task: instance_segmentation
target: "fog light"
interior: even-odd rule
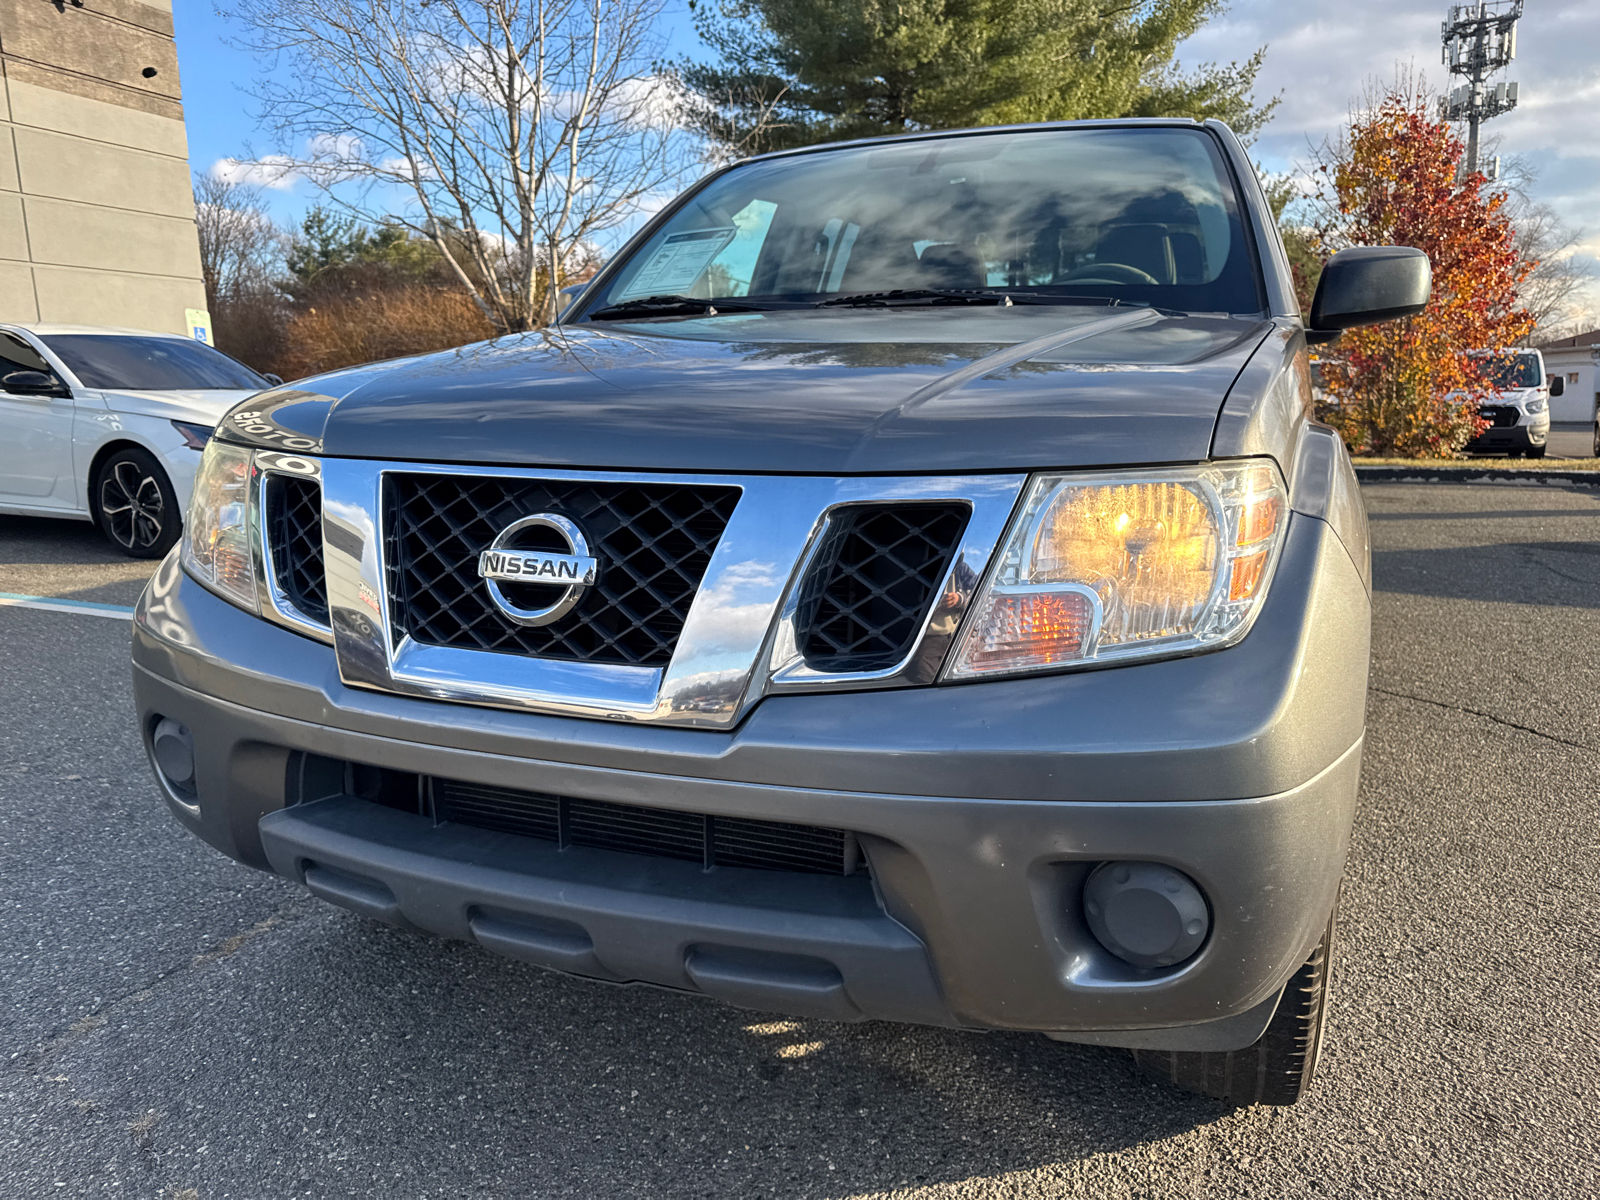
[[[1091,931],[1107,950],[1128,963],[1142,967],[1172,966],[1190,957],[1203,942],[1209,929],[1209,914],[1204,897],[1192,880],[1172,867],[1150,862],[1104,862],[1090,876],[1083,888],[1084,912]]]
[[[187,727],[169,718],[162,718],[156,726],[152,737],[153,755],[158,768],[169,783],[182,792],[192,792],[195,769],[193,736]]]

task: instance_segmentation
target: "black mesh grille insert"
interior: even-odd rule
[[[434,778],[431,783],[435,819],[570,845],[699,862],[707,867],[722,866],[840,875],[853,874],[861,860],[854,836],[842,830],[659,809],[509,789]]]
[[[1521,414],[1519,409],[1512,406],[1482,406],[1479,411],[1481,416],[1489,422],[1491,427],[1508,427],[1515,426]]]
[[[802,589],[797,634],[807,664],[815,669],[835,672],[877,670],[896,664],[910,651],[968,520],[971,510],[959,504],[896,504],[854,507],[836,514]]]
[[[386,504],[389,583],[395,642],[405,635],[420,643],[589,662],[666,666],[697,589],[739,496],[739,489],[642,483],[586,483],[433,475],[389,476]],[[495,607],[477,571],[479,554],[514,520],[541,512],[567,516],[581,528],[599,565],[598,579],[572,611],[546,627],[527,627],[511,622]],[[551,601],[535,597],[518,601],[535,608]]]
[[[329,614],[324,559],[320,484],[315,480],[291,475],[268,475],[265,487],[265,518],[274,574],[279,586],[297,610],[307,618],[325,624],[329,623]]]

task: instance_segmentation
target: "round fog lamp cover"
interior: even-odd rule
[[[193,737],[187,727],[169,718],[162,718],[156,726],[152,736],[154,758],[163,775],[172,783],[182,789],[192,785],[195,772]]]
[[[1205,899],[1196,884],[1177,869],[1151,862],[1107,862],[1098,867],[1086,881],[1083,891],[1084,914],[1092,933],[1108,951],[1132,965],[1147,968],[1173,966],[1192,956],[1208,934],[1210,919]]]

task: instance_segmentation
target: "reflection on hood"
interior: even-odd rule
[[[1148,309],[1017,306],[991,309],[770,312],[719,317],[559,326],[432,355],[336,372],[253,398],[254,423],[303,439],[317,437],[323,453],[395,460],[683,471],[845,474],[1014,469],[1204,459],[1227,388],[1270,327],[1261,320],[1167,315]],[[256,435],[232,429],[227,436],[247,441]]]

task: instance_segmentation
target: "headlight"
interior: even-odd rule
[[[1287,522],[1284,482],[1272,461],[1256,459],[1186,468],[1096,474],[1052,474],[1035,477],[992,579],[974,601],[947,678],[967,678],[1171,656],[1233,644],[1245,635],[1266,594]]]
[[[1536,397],[1526,401],[1525,410],[1529,415],[1536,415],[1545,412],[1548,407],[1548,400],[1541,397]]]
[[[258,610],[250,521],[249,493],[252,473],[252,452],[214,440],[207,443],[195,481],[183,537],[182,563],[188,573],[217,594],[255,614]]]

